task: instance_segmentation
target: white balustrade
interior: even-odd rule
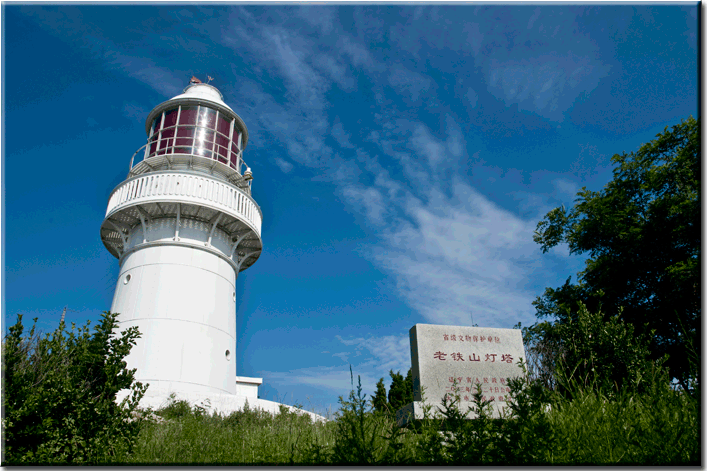
[[[238,188],[223,182],[204,176],[179,173],[149,174],[131,179],[121,184],[111,195],[106,213],[106,217],[124,207],[134,204],[157,202],[165,202],[201,204],[223,211],[242,220],[253,228],[260,237],[262,218],[260,210],[252,199]]]

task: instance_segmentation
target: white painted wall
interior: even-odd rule
[[[199,244],[203,247],[209,232],[193,227],[180,233],[180,240],[193,246],[160,245],[160,239],[165,243],[175,243],[168,237],[162,238],[158,232],[160,227],[173,236],[174,220],[162,224],[154,223],[155,234],[148,228],[150,244],[139,246],[123,257],[111,311],[119,313],[120,330],[136,325],[143,336],[126,359],[129,368],[137,368],[137,380],[149,383],[161,389],[210,393],[236,393],[236,379],[235,272],[232,266],[216,254],[193,247]],[[142,241],[142,228],[138,225],[129,239]],[[189,225],[189,221],[182,220],[182,224]]]
[[[237,376],[237,394],[240,396],[258,399],[258,389],[262,382],[262,378],[256,378]]]

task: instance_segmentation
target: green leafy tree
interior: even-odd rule
[[[113,333],[117,328],[117,314],[105,312],[91,336],[89,329],[90,320],[85,326],[66,331],[63,321],[54,332],[43,337],[36,333],[36,319],[28,335],[23,335],[22,315],[18,315],[17,323],[10,327],[3,343],[2,355],[3,385],[3,414],[2,429],[5,442],[3,464],[84,463],[104,463],[122,459],[130,450],[139,432],[139,422],[132,419],[131,413],[135,410],[146,389],[142,384],[134,382],[134,370],[127,370],[124,360],[140,335],[136,327],[132,327],[117,335]],[[130,388],[130,393],[121,405],[115,402],[117,391]]]
[[[561,243],[567,243],[571,254],[589,254],[586,268],[578,274],[578,283],[572,284],[569,277],[564,285],[556,289],[548,288],[534,303],[539,318],[555,317],[562,326],[577,321],[580,300],[590,312],[604,312],[606,316],[620,312],[621,319],[634,325],[638,335],[656,331],[650,347],[652,357],[655,361],[668,354],[667,365],[672,376],[678,379],[686,391],[698,384],[700,333],[700,122],[691,117],[672,128],[666,130],[636,152],[613,155],[612,162],[616,165],[612,180],[601,191],[595,192],[584,188],[579,192],[572,208],[554,208],[538,225],[534,237],[544,252]]]

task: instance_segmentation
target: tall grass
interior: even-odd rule
[[[274,415],[263,411],[246,408],[228,415],[210,414],[200,407],[190,408],[186,401],[175,401],[155,413],[163,418],[164,422],[145,420],[138,442],[132,454],[126,456],[125,463],[132,464],[277,464],[312,463],[319,460],[314,446],[321,444],[326,446],[333,442],[332,426],[324,423],[313,423],[310,417],[292,412],[283,406],[278,414]]]
[[[642,394],[620,393],[611,397],[599,391],[589,389],[576,391],[573,398],[555,402],[548,418],[557,436],[562,437],[562,442],[557,448],[553,462],[572,464],[698,464],[700,460],[700,423],[699,402],[688,394],[665,387]]]
[[[606,394],[594,388],[570,384],[564,396],[554,394],[525,378],[511,380],[512,397],[504,417],[492,419],[488,401],[483,401],[481,393],[475,394],[472,409],[477,419],[465,419],[469,411],[460,409],[458,398],[445,399],[440,418],[433,418],[430,414],[407,429],[398,428],[392,415],[374,412],[359,382],[346,399],[340,398],[341,408],[334,418],[326,423],[314,422],[306,415],[298,415],[283,407],[276,416],[259,410],[247,409],[227,415],[209,414],[202,408],[190,408],[187,402],[175,401],[157,412],[165,421],[161,423],[145,420],[135,448],[123,461],[128,464],[326,464],[407,465],[411,464],[502,465],[542,464],[573,465],[601,464],[610,465],[625,464],[656,465],[700,463],[700,427],[699,400],[667,386],[656,385],[640,394],[621,392]]]

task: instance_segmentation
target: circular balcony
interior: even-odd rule
[[[176,233],[174,239],[178,240],[179,219],[196,220],[210,225],[212,235],[217,228],[226,233],[233,245],[229,257],[236,256],[235,262],[241,271],[253,264],[257,259],[262,248],[261,234],[262,212],[250,195],[245,191],[233,185],[201,173],[182,171],[158,171],[129,178],[114,189],[110,196],[105,219],[101,229],[102,240],[110,252],[119,259],[125,251],[128,237],[135,226],[149,224],[152,220],[165,218],[176,219],[175,225]],[[236,260],[247,255],[247,259],[241,263]]]

